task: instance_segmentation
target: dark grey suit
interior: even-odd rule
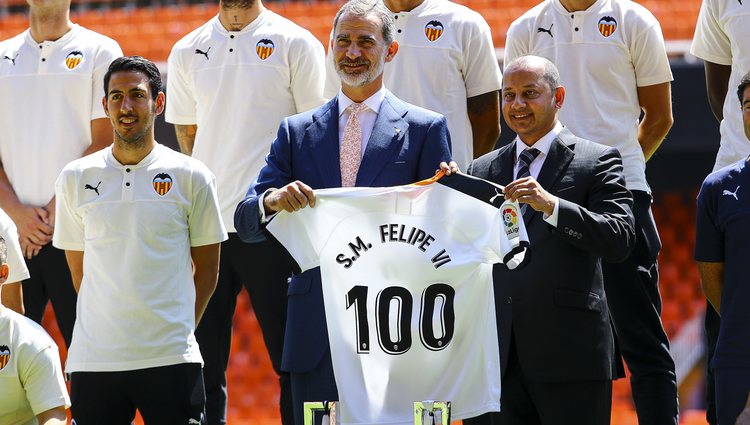
[[[586,420],[584,412],[597,409],[609,419],[609,394],[586,395],[584,382],[598,382],[598,388],[607,388],[616,371],[613,336],[603,284],[601,261],[621,261],[630,253],[635,241],[631,194],[625,187],[621,157],[617,150],[579,138],[564,128],[553,142],[537,179],[541,186],[559,199],[559,214],[556,228],[545,222],[542,213],[528,208],[524,217],[532,251],[531,262],[522,270],[512,273],[497,266],[493,272],[503,375],[503,413],[493,418],[495,424],[536,423],[564,424],[569,421],[562,417],[545,417],[553,398],[565,401],[573,415],[570,424],[599,423],[601,419]],[[467,170],[469,174],[504,185],[514,180],[515,142],[474,160]],[[509,376],[523,383],[529,395],[526,407],[513,406],[521,391],[510,387]],[[595,403],[608,403],[604,407]]]

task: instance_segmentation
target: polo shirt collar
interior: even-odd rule
[[[214,29],[219,33],[226,36],[233,35],[243,35],[254,31],[265,22],[269,14],[272,13],[269,9],[264,9],[252,22],[242,29],[238,31],[230,31],[225,28],[222,24],[219,18],[218,14],[213,18],[214,22],[213,23]]]
[[[77,24],[73,24],[70,30],[65,34],[57,40],[51,41],[46,40],[39,43],[34,40],[31,34],[30,28],[27,29],[25,33],[25,42],[30,45],[37,47],[41,44],[56,44],[61,45],[67,42],[75,36],[79,32],[81,27]]]
[[[154,147],[148,155],[142,159],[139,163],[130,165],[124,165],[119,162],[114,156],[112,150],[112,146],[107,148],[106,156],[106,160],[108,164],[116,168],[121,169],[128,168],[133,169],[137,169],[146,167],[152,164],[157,158],[161,149],[166,149],[162,145],[157,142]]]
[[[586,14],[596,10],[599,10],[601,5],[608,0],[598,0],[593,4],[586,9],[582,11],[570,12],[562,5],[561,0],[552,0],[553,5],[558,12],[565,14],[575,13],[579,13]]]

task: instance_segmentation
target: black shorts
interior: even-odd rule
[[[196,362],[128,371],[106,372],[75,372],[71,374],[71,393],[73,425],[130,425],[138,408],[146,425],[205,425],[205,393],[201,365]]]

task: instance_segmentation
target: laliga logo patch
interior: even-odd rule
[[[518,207],[514,204],[507,202],[501,206],[501,212],[503,220],[505,232],[510,237],[514,237],[518,235],[520,231],[519,220],[518,218],[520,214],[519,213]]]
[[[170,175],[166,173],[159,173],[154,177],[153,181],[153,186],[155,191],[161,196],[163,196],[167,194],[173,185],[173,181]]]
[[[265,60],[272,55],[275,47],[274,43],[269,39],[261,39],[256,45],[256,52],[261,60]]]
[[[609,16],[603,16],[598,22],[598,29],[601,34],[605,37],[609,37],[616,31],[617,25],[617,21],[613,17]]]
[[[428,22],[425,28],[425,35],[429,41],[433,42],[439,38],[442,34],[444,30],[444,26],[441,22],[436,20],[431,20],[433,21]]]
[[[0,370],[4,368],[9,362],[11,354],[9,347],[4,345],[0,345]]]
[[[77,67],[81,62],[83,58],[83,52],[75,50],[68,54],[65,60],[66,66],[71,70]]]

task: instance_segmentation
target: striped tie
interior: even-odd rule
[[[540,153],[539,149],[533,148],[527,148],[520,153],[519,158],[520,164],[517,176],[517,180],[518,179],[530,176],[530,165],[533,161]]]

